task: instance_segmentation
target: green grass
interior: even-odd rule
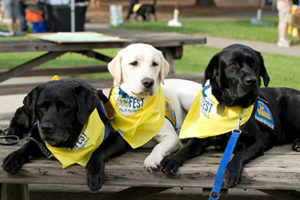
[[[69,67],[84,66],[105,64],[104,62],[94,59],[89,58],[80,54],[74,53],[67,53],[57,58],[39,66],[38,68],[50,68]],[[45,54],[47,52],[22,52],[21,54],[19,53],[1,53],[0,56],[0,69],[9,69],[24,63],[31,60],[32,59],[41,55]],[[98,73],[94,74],[90,74],[81,77],[86,78],[111,78],[110,74],[108,73]],[[119,49],[104,49],[106,50],[97,51],[109,56],[114,57]]]
[[[259,41],[276,42],[277,38],[277,26],[269,27],[255,25],[251,25],[248,20],[238,20],[236,21],[185,21],[182,28],[167,27],[165,22],[130,23],[121,27],[125,28],[149,30],[154,31],[161,31],[165,32],[172,31],[210,36],[223,37]],[[270,86],[295,88],[300,90],[300,83],[299,74],[300,61],[299,57],[286,56],[263,53],[263,55],[267,69],[271,79]],[[196,45],[194,46],[184,46],[184,51],[182,59],[174,61],[176,72],[178,74],[184,74],[203,73],[211,57],[221,49],[216,48]],[[104,63],[94,59],[88,58],[82,55],[74,53],[69,53],[42,65],[38,68],[77,66],[82,66],[102,64]],[[33,58],[43,54],[45,52],[36,52],[34,53],[4,53],[0,54],[0,68],[11,68],[30,60]],[[106,73],[99,74],[92,74],[79,76],[84,79],[95,78],[111,78],[110,74]],[[118,49],[98,50],[100,52],[113,57],[117,54]],[[277,23],[276,19],[266,19],[264,21]],[[14,39],[20,39],[20,37],[11,37]],[[0,38],[1,39],[12,39],[10,38]]]
[[[265,22],[269,22],[274,23],[274,26],[269,26],[251,25],[249,19],[238,20],[220,21],[207,21],[203,20],[195,21],[182,21],[182,27],[168,27],[166,21],[154,22],[138,22],[123,24],[120,28],[132,29],[152,31],[161,32],[174,32],[196,34],[206,36],[210,36],[219,37],[239,39],[243,40],[247,40],[271,42],[276,42],[278,37],[277,28],[277,18],[270,18],[262,20]]]
[[[13,37],[0,37],[0,40],[17,40],[29,38],[26,36],[15,36]],[[2,24],[0,24],[0,29],[4,30],[8,30],[6,25]],[[31,28],[27,31],[31,32]]]
[[[271,79],[270,86],[277,87],[290,87],[300,90],[299,68],[300,64],[300,59],[297,57],[278,55],[263,53],[265,64]],[[182,59],[174,61],[177,74],[184,74],[203,73],[211,57],[221,49],[216,48],[196,45],[194,46],[185,46]],[[40,68],[52,67],[71,66],[93,65],[104,64],[98,60],[87,58],[79,54],[69,53],[40,66]],[[7,54],[2,53],[0,56],[0,67],[5,68],[11,68],[43,53],[5,53]],[[96,74],[88,74],[80,77],[85,79],[94,78],[107,78],[112,77],[107,73],[100,73]],[[100,52],[113,57],[117,54],[118,49],[111,49],[107,50],[101,50]]]
[[[271,80],[269,86],[274,87],[289,87],[294,88],[300,90],[300,81],[299,77],[300,73],[299,66],[300,68],[300,61],[299,57],[285,56],[281,55],[277,55],[266,53],[262,53],[263,57],[264,57],[265,65],[269,74]],[[181,74],[203,73],[207,65],[214,54],[221,50],[221,49],[211,47],[199,46],[185,46],[183,56],[181,60],[175,60],[176,73]]]

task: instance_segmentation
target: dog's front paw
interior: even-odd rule
[[[236,185],[240,183],[241,179],[242,171],[242,167],[235,163],[231,161],[228,165],[226,169],[226,177],[224,181],[225,186],[229,187],[227,188],[232,188],[236,186]]]
[[[292,146],[292,150],[295,151],[300,152],[300,138],[297,138],[294,142]]]
[[[93,174],[87,173],[87,182],[88,186],[90,189],[90,190],[94,192],[100,189],[101,189],[102,186],[104,182],[104,173],[99,173]]]
[[[162,159],[162,157],[160,156],[155,155],[151,154],[144,160],[144,167],[147,171],[152,172],[153,170],[157,170],[160,163]]]
[[[25,163],[25,159],[24,156],[17,151],[10,153],[3,161],[2,166],[2,167],[5,171],[11,174],[14,174],[21,170],[22,165]]]
[[[165,173],[171,174],[175,174],[178,170],[181,165],[182,167],[183,162],[175,156],[174,155],[170,155],[170,156],[165,157],[162,161],[160,165],[161,170]]]
[[[87,171],[87,184],[91,191],[93,191],[93,192],[98,190],[101,189],[102,186],[104,182],[104,163],[102,162],[92,162],[95,160],[91,160],[86,167]]]

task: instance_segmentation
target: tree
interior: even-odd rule
[[[195,0],[195,5],[200,6],[216,6],[215,2],[213,1],[215,0]]]

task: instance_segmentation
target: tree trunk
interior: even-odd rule
[[[213,1],[215,0],[195,0],[195,5],[198,6],[216,6],[215,2]]]

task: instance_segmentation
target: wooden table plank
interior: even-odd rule
[[[8,41],[0,41],[0,52],[27,52],[48,51],[78,51],[85,50],[98,49],[117,48],[121,48],[127,46],[129,42],[127,41],[122,42],[118,41],[109,42],[95,43],[85,43],[63,44],[57,44],[55,43],[38,40],[12,40]]]
[[[17,76],[31,69],[48,61],[56,58],[64,54],[66,52],[49,52],[42,55],[16,67],[4,72],[0,73],[0,82],[4,81],[12,77]]]
[[[221,152],[210,151],[202,156],[187,161],[180,169],[176,176],[167,176],[160,171],[156,171],[152,173],[147,172],[143,167],[143,162],[150,151],[138,150],[134,152],[129,152],[108,162],[105,169],[105,185],[131,186],[154,187],[191,187],[208,188],[212,186],[214,179],[221,157]],[[267,151],[265,155],[254,160],[245,166],[242,181],[237,187],[242,188],[267,189],[296,190],[300,190],[300,172],[299,163],[300,165],[299,155],[295,154],[290,154],[291,150],[287,150],[288,146],[282,147],[275,147],[276,151],[281,153],[280,155],[268,154]],[[86,172],[84,168],[76,165],[63,169],[57,161],[45,159],[38,159],[24,165],[22,172],[12,176],[4,172],[0,168],[0,182],[5,183],[27,183],[50,184],[66,184],[71,183],[77,185],[86,184]],[[0,161],[17,146],[0,148]],[[282,162],[278,163],[280,159]]]
[[[185,45],[206,44],[206,38],[202,37],[185,34],[175,33],[150,33],[146,32],[143,34],[134,34],[130,35],[127,39],[115,41],[111,41],[90,43],[78,43],[58,44],[51,42],[44,41],[36,39],[30,40],[20,40],[0,41],[0,52],[24,52],[47,51],[76,51],[96,49],[117,48],[122,48],[132,43],[147,43],[152,45],[156,47],[176,47]]]
[[[23,94],[27,93],[33,88],[42,83],[31,83],[29,84],[18,84],[0,85],[0,95]],[[113,80],[111,79],[95,79],[93,80],[86,80],[94,87],[100,89],[107,88],[111,88],[113,85]],[[191,80],[196,82],[201,83],[203,76],[202,74],[194,74],[188,75],[171,75],[166,78],[173,78]],[[66,75],[68,73],[64,71],[60,72],[55,74],[60,74]],[[52,72],[47,75],[50,75],[48,76],[55,75],[51,73],[56,69],[54,69],[47,72]],[[72,70],[71,69],[69,74],[70,74],[74,71],[76,71],[76,69]],[[103,72],[105,71],[103,68]],[[91,68],[94,69],[94,68],[95,67]]]

